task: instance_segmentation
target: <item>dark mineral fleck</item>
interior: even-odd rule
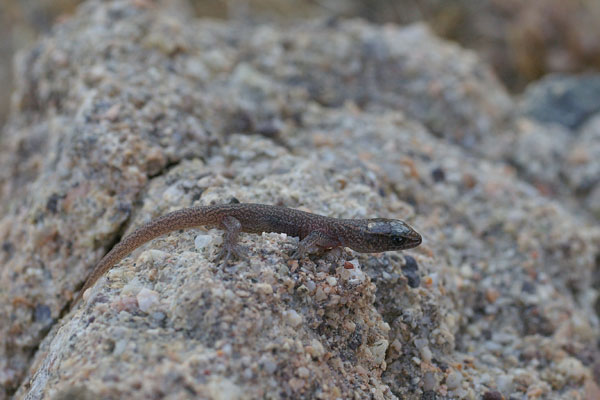
[[[436,168],[431,171],[431,173],[432,179],[437,183],[445,181],[445,173],[443,169],[439,167]]]
[[[38,304],[35,308],[34,313],[34,318],[35,322],[44,323],[48,323],[51,319],[51,312],[50,308],[46,305],[42,304]]]
[[[411,256],[405,255],[405,265],[401,267],[402,271],[404,275],[408,281],[408,285],[412,288],[419,287],[420,283],[420,277],[418,273],[418,265],[415,259]]]
[[[483,400],[504,400],[504,398],[500,392],[496,391],[491,391],[484,393],[482,397]]]
[[[61,196],[55,193],[48,198],[46,205],[46,209],[53,214],[56,214],[58,211],[58,203],[61,198]]]

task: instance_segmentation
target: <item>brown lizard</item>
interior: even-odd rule
[[[293,253],[292,258],[300,258],[315,248],[327,249],[339,247],[348,247],[358,252],[369,253],[407,249],[418,246],[422,241],[421,236],[406,223],[399,220],[378,218],[372,219],[341,219],[324,216],[280,206],[248,203],[234,203],[221,205],[193,207],[174,211],[149,222],[125,237],[108,253],[99,261],[74,301],[74,306],[86,290],[92,286],[102,275],[127,255],[140,246],[157,237],[176,230],[202,226],[216,227],[225,231],[223,246],[218,258],[226,263],[232,255],[245,259],[245,249],[237,243],[239,232],[256,233],[271,232],[282,233],[300,238],[297,250]]]

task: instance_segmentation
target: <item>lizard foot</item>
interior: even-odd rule
[[[233,256],[239,260],[248,260],[248,255],[249,251],[247,247],[236,244],[237,245],[226,245],[224,244],[221,250],[217,256],[215,261],[218,262],[220,261],[220,265],[224,267],[228,265],[232,257]]]

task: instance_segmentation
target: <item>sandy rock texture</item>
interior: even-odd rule
[[[90,1],[19,58],[12,108],[0,145],[0,265],[0,398],[34,399],[99,398],[245,399],[264,398],[446,399],[511,398],[595,399],[600,392],[597,300],[600,232],[596,221],[575,212],[579,200],[559,194],[551,198],[530,178],[545,168],[526,170],[504,162],[508,141],[523,138],[527,127],[544,125],[520,116],[517,105],[474,54],[437,39],[421,24],[400,28],[341,20],[253,27],[167,15],[146,1]],[[70,311],[70,302],[95,263],[118,239],[150,219],[178,208],[228,202],[233,200],[278,204],[341,218],[392,217],[405,219],[425,237],[422,247],[401,253],[359,254],[346,249],[337,255],[289,259],[298,239],[279,234],[243,235],[241,243],[250,249],[250,259],[222,268],[213,262],[219,249],[220,231],[200,229],[176,232],[153,241],[125,259],[94,286],[86,301]],[[593,119],[580,139],[593,141]],[[573,180],[588,173],[573,171]]]

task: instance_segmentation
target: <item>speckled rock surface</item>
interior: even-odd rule
[[[144,1],[86,2],[73,18],[56,27],[53,36],[21,56],[16,96],[0,149],[1,242],[0,319],[0,382],[4,397],[27,398],[305,398],[446,399],[487,397],[593,399],[598,393],[598,322],[594,277],[598,267],[600,230],[519,177],[514,167],[472,155],[489,153],[515,106],[485,67],[470,53],[438,40],[419,25],[402,29],[372,26],[356,21],[247,28],[209,21],[187,21],[164,15]],[[96,284],[86,302],[69,312],[69,302],[93,265],[119,237],[152,218],[180,207],[228,202],[234,197],[242,201],[279,204],[337,217],[397,217],[409,221],[425,238],[423,246],[408,252],[365,255],[346,250],[337,257],[289,259],[297,239],[278,234],[244,235],[241,242],[250,248],[250,259],[223,269],[214,264],[221,233],[202,229],[171,233],[134,252]]]

